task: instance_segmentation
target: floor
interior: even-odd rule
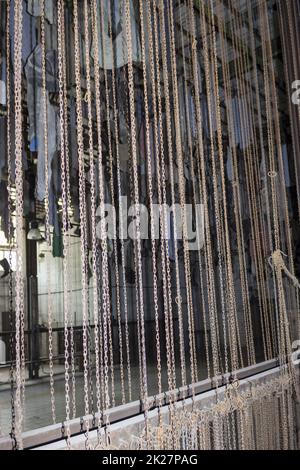
[[[24,431],[29,430],[36,429],[53,423],[50,398],[49,383],[49,379],[47,367],[41,371],[41,378],[37,381],[27,381],[25,395],[25,410]],[[0,435],[9,435],[11,424],[11,393],[8,381],[8,370],[0,370]],[[63,366],[60,365],[55,367],[55,385],[56,422],[58,423],[63,421],[65,417],[65,385],[63,371]],[[81,417],[84,413],[83,386],[83,376],[79,372],[76,377],[76,416]],[[149,366],[147,371],[148,381],[148,391],[149,395],[153,395],[157,393],[157,375],[155,366]],[[139,367],[132,367],[132,400],[139,399]],[[121,396],[120,375],[117,369],[115,372],[115,386],[116,404],[121,404]],[[163,390],[168,390],[166,372],[163,375]],[[204,378],[205,370],[201,367],[200,374],[200,378]],[[176,371],[179,379],[180,372],[180,368]]]

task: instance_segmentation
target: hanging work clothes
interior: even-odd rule
[[[8,203],[8,198],[7,183],[3,181],[0,181],[0,228],[4,233],[5,237],[8,238],[8,224],[9,220]]]
[[[36,195],[38,200],[43,200],[45,196],[45,162],[44,139],[44,117],[42,93],[42,52],[39,44],[29,57],[25,67],[25,72],[27,80],[27,98],[29,118],[29,125],[28,138],[31,150],[37,151],[38,155],[37,172]],[[59,127],[55,121],[58,119],[56,107],[49,101],[49,92],[54,92],[56,89],[56,69],[55,65],[56,61],[56,52],[53,50],[46,52],[46,89],[47,111],[48,147],[48,163],[49,185],[50,187],[52,161],[58,145],[59,145],[59,138],[58,131]]]
[[[24,38],[22,46],[22,60],[24,64],[37,43],[36,36],[36,19],[29,14],[28,13],[26,7],[26,3],[27,2],[23,1],[23,16],[22,20],[23,32],[23,38]],[[12,38],[11,43],[11,57],[14,58],[14,42],[13,38],[15,37],[14,24],[14,0],[10,0],[10,7],[11,11],[10,20],[10,37]]]
[[[35,20],[33,19],[24,11],[23,18],[23,25],[24,37],[28,40],[24,40],[22,48],[22,59],[24,63],[32,50],[31,45],[36,46],[35,35],[31,33],[35,30]],[[7,142],[6,135],[6,116],[0,116],[0,140],[1,144],[0,151],[0,179],[3,178],[7,166],[6,143]],[[7,57],[4,55],[2,56],[3,51],[1,49],[0,60],[0,69],[1,73],[0,78],[0,103],[2,106],[6,106],[6,69]],[[12,110],[10,117],[11,135],[11,180],[14,181],[14,115]],[[10,49],[11,73],[13,76],[14,66],[12,59],[14,52],[14,27],[14,15],[11,13],[10,20]],[[11,105],[13,102],[13,79],[11,79],[11,88],[10,92],[11,98]],[[5,14],[1,18],[3,31],[5,28]],[[11,12],[14,12],[14,0],[11,0]]]
[[[54,233],[57,235],[61,234],[60,233],[60,228],[58,214],[58,210],[56,198],[55,198],[53,189],[52,191],[51,189],[49,192],[49,218],[50,226],[51,224],[54,228]]]
[[[42,13],[42,4],[40,0],[28,0],[28,3],[27,10],[29,14],[36,17],[40,17]],[[45,0],[45,17],[49,23],[53,24],[54,10],[54,0]]]
[[[6,39],[4,35],[5,34],[1,34],[0,39],[0,52],[1,50],[0,57],[0,105],[5,106],[6,104],[6,82],[5,84],[6,76],[6,54],[2,52],[5,51],[5,43]],[[5,15],[0,15],[0,25],[1,31],[5,31],[6,25],[5,27],[6,20]],[[1,5],[0,3],[0,7],[1,9]]]
[[[260,192],[262,209],[265,214],[268,215],[270,211],[270,204],[269,200],[271,192],[270,186],[271,178],[274,178],[276,189],[276,194],[280,195],[282,191],[282,187],[279,170],[273,174],[270,174],[268,164],[266,160],[266,156],[264,154],[260,166],[261,191]],[[277,197],[277,202],[278,220],[285,220],[285,205],[283,197]],[[285,185],[289,188],[290,180],[288,167],[284,167],[285,173],[284,175],[285,179]],[[285,157],[285,150],[282,146],[282,150],[283,162]],[[286,164],[284,161],[284,165]]]
[[[0,82],[0,105],[5,106],[6,104],[6,86],[5,81],[1,79]]]
[[[113,68],[118,68],[122,67],[128,63],[128,59],[126,35],[126,28],[124,20],[125,16],[125,0],[115,0],[114,2],[110,2],[110,0],[101,0],[101,7],[103,11],[104,31],[99,27],[99,61],[100,67],[110,70]],[[130,0],[131,24],[132,46],[132,52],[133,62],[140,62],[141,58],[139,33],[133,0]],[[109,37],[109,25],[108,21],[109,15],[109,3],[111,3],[112,30],[113,38]],[[98,8],[100,12],[100,0],[98,0]]]
[[[113,136],[116,141],[118,140],[120,144],[127,144],[129,132],[129,124],[126,118],[126,110],[128,105],[127,96],[127,78],[126,69],[125,67],[117,69],[115,73],[118,108],[119,123],[118,136],[115,136],[115,132],[114,121],[112,120],[111,130]]]
[[[6,121],[5,117],[0,117],[0,140],[1,144],[0,149],[0,181],[3,175],[4,169],[6,165]]]
[[[236,145],[239,145],[242,150],[247,148],[251,140],[249,132],[249,129],[251,129],[251,122],[249,113],[246,105],[247,101],[247,97],[244,98],[244,100],[237,98],[239,97],[234,97],[232,100],[233,122]]]

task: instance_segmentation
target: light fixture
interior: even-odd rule
[[[34,220],[29,223],[29,230],[27,235],[27,239],[30,240],[35,241],[39,241],[43,240],[43,237],[38,227],[38,222],[35,220]]]

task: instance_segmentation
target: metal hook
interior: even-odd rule
[[[80,417],[80,432],[83,432],[84,431],[83,427],[84,421],[83,422],[83,417]]]
[[[65,436],[65,426],[64,422],[62,422],[61,428],[61,432],[63,439]]]
[[[143,403],[142,399],[140,399],[140,413],[143,413],[144,410]]]
[[[88,101],[88,92],[86,92],[83,97],[83,100],[86,104]]]

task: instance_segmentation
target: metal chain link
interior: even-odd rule
[[[93,283],[93,311],[94,327],[96,378],[96,405],[99,418],[101,414],[100,383],[99,343],[99,334],[98,315],[99,307],[98,303],[97,266],[97,257],[96,220],[95,222],[96,210],[95,189],[96,173],[95,175],[94,154],[93,129],[92,122],[92,101],[91,82],[89,42],[89,28],[88,5],[87,0],[84,0],[84,23],[85,45],[86,74],[87,94],[88,118],[89,142],[90,181],[91,185],[90,193],[91,197],[91,206],[92,238],[92,261]]]
[[[134,85],[133,66],[132,48],[131,25],[130,4],[130,0],[125,0],[124,8],[125,13],[126,38],[128,58],[128,78],[129,102],[131,129],[131,142],[134,190],[134,201],[136,209],[136,250],[137,272],[137,281],[139,297],[139,303],[140,325],[141,332],[140,339],[141,343],[142,371],[142,398],[144,407],[145,421],[145,429],[147,434],[148,399],[147,369],[146,356],[145,331],[143,283],[142,266],[141,241],[140,216],[139,199],[139,185],[137,159],[136,136],[135,107]]]
[[[111,131],[111,123],[109,90],[108,77],[106,66],[106,58],[104,30],[104,16],[101,8],[101,17],[102,39],[104,72],[105,92],[106,114],[108,141],[109,162],[110,180],[111,202],[113,207],[116,207],[114,193],[114,181],[113,158],[112,138]],[[119,264],[118,257],[118,248],[116,236],[113,240],[114,263],[115,267],[116,297],[117,323],[118,325],[119,352],[120,358],[120,369],[121,389],[122,403],[124,404],[126,399],[125,398],[124,370],[123,361],[123,343],[122,332],[121,315],[120,292]],[[110,6],[108,6],[107,18],[108,24],[108,34],[112,42],[112,23]],[[113,230],[116,235],[116,221],[115,216],[113,221],[114,225]],[[112,402],[112,406],[114,406],[115,399],[113,395]],[[115,121],[118,119],[115,115]],[[113,46],[111,48],[113,51]],[[112,74],[114,73],[112,69]]]
[[[101,130],[100,85],[99,62],[99,47],[97,2],[96,0],[93,0],[93,20],[94,34],[93,38],[94,50],[94,68],[96,107],[97,136],[98,144],[99,174],[99,202],[101,222],[100,221],[101,241],[102,289],[102,309],[103,319],[102,323],[103,345],[103,351],[104,398],[106,434],[106,443],[110,443],[110,431],[109,412],[108,410],[110,405],[109,388],[109,381],[108,374],[109,370],[108,359],[108,333],[107,322],[110,321],[109,297],[108,274],[108,264],[107,239],[105,235],[104,216],[104,179],[102,163],[102,134]]]
[[[16,0],[14,4],[14,89],[15,102],[14,104],[15,126],[15,165],[16,205],[16,261],[17,265],[16,270],[16,339],[15,337],[16,348],[16,438],[18,449],[23,449],[23,444],[22,435],[24,402],[23,398],[24,394],[25,367],[24,346],[24,292],[23,269],[24,250],[23,227],[23,175],[22,152],[22,53],[22,42],[23,26],[22,15],[23,9],[22,0]]]
[[[88,294],[87,277],[87,239],[86,234],[87,228],[86,221],[86,196],[85,173],[84,155],[83,132],[82,104],[81,81],[80,47],[79,38],[78,0],[74,0],[73,5],[74,39],[75,78],[76,96],[76,110],[77,132],[78,157],[79,173],[79,201],[80,223],[80,244],[81,266],[82,288],[82,311],[83,333],[83,357],[84,379],[84,400],[85,424],[87,439],[86,445],[89,446],[89,422],[88,418],[89,410],[89,392],[88,369],[88,359],[87,312],[87,298]]]
[[[152,161],[150,135],[149,103],[148,96],[148,91],[147,70],[146,63],[145,40],[144,13],[143,4],[141,0],[139,2],[140,23],[141,29],[141,53],[143,72],[143,82],[144,100],[145,116],[146,138],[147,177],[150,215],[150,229],[151,243],[152,265],[153,289],[153,295],[156,324],[157,334],[156,339],[157,357],[157,367],[159,372],[161,370],[160,349],[160,341],[157,341],[159,337],[159,324],[158,319],[159,315],[158,296],[157,266],[156,259],[155,224],[153,205],[153,195],[152,172]],[[161,384],[159,380],[159,389],[161,389]]]
[[[9,216],[8,221],[8,232],[9,254],[9,265],[12,266],[12,253],[14,242],[14,232],[12,216],[13,209],[12,194],[12,162],[11,133],[11,66],[10,27],[11,13],[10,6],[10,2],[7,2],[6,7],[6,80],[6,109],[7,115],[6,119],[7,131],[7,167],[8,177],[7,181],[8,197],[8,212]],[[9,277],[9,327],[11,331],[9,339],[10,362],[9,375],[10,379],[11,407],[11,430],[10,434],[12,441],[12,448],[16,450],[15,421],[16,417],[15,412],[15,402],[14,389],[15,385],[14,374],[14,358],[15,348],[13,330],[15,330],[13,298],[13,278],[12,271],[10,268]]]
[[[48,125],[47,102],[46,79],[46,54],[45,31],[45,0],[41,0],[41,8],[40,31],[41,53],[42,77],[42,106],[43,114],[42,112],[43,126],[44,149],[45,163],[45,170],[44,174],[45,180],[45,196],[44,200],[45,208],[45,237],[49,246],[51,243],[50,233],[49,210],[49,173],[48,144]]]
[[[124,303],[123,307],[124,309],[125,331],[125,338],[127,362],[128,389],[129,401],[132,399],[131,370],[130,349],[130,345],[128,323],[128,304],[126,286],[125,263],[124,236],[123,224],[121,221],[120,228],[121,261],[123,290]],[[116,140],[116,165],[118,193],[119,202],[121,200],[122,193],[121,184],[120,159],[119,150],[119,137],[118,114],[116,92],[116,83],[115,70],[113,67],[111,71],[112,77],[112,84],[113,106],[114,121]],[[114,59],[114,51],[112,39],[112,33],[111,29],[112,27],[111,8],[109,4],[108,11],[108,21],[111,50],[113,59]],[[120,220],[123,221],[123,209],[121,203],[119,207],[120,215]],[[116,275],[118,277],[117,272]]]
[[[177,157],[177,163],[179,179],[179,196],[181,211],[181,219],[183,231],[183,252],[184,270],[187,301],[188,325],[188,332],[190,352],[190,369],[192,389],[196,379],[197,362],[195,356],[195,342],[193,322],[194,311],[193,310],[193,302],[191,288],[190,257],[189,257],[186,213],[185,202],[185,185],[183,165],[182,143],[180,125],[180,117],[177,74],[175,37],[173,14],[173,7],[172,3],[168,2],[168,7],[170,27],[170,45],[172,78],[173,102],[175,126],[175,145]],[[165,49],[166,34],[164,20],[164,7],[163,0],[160,0],[160,6],[159,11],[163,48]],[[167,72],[167,65],[165,62],[165,75]]]
[[[198,70],[197,45],[194,6],[193,1],[189,0],[189,15],[191,27],[192,45],[192,62],[193,72],[192,70],[193,80],[196,112],[198,159],[199,157],[202,192],[203,204],[204,208],[205,238],[204,251],[205,249],[206,274],[208,293],[208,300],[210,315],[209,317],[210,321],[212,348],[213,374],[215,378],[220,372],[220,349],[218,338],[218,324],[215,287],[215,278],[212,253],[212,247],[211,232],[209,223],[208,200],[208,193],[206,179],[203,137],[202,116],[200,100],[200,92]]]
[[[168,150],[169,160],[169,174],[171,190],[171,198],[173,207],[176,201],[175,194],[173,160],[173,149],[172,134],[169,83],[167,60],[166,38],[165,34],[162,34],[161,41],[162,71],[164,90],[166,113]],[[159,119],[159,132],[161,159],[162,182],[166,181],[165,160],[165,153],[163,145],[164,138],[163,133],[162,102],[162,95],[160,85],[159,46],[159,42],[158,25],[162,29],[161,21],[164,22],[163,11],[159,3],[159,25],[157,20],[156,5],[153,1],[153,22],[155,37],[155,52],[157,72],[158,117]],[[182,380],[186,380],[186,376],[184,346],[184,336],[182,302],[180,276],[178,253],[178,245],[176,232],[174,238],[175,268],[177,304],[179,322],[180,354],[182,373]],[[169,299],[169,311],[165,312],[165,330],[166,338],[168,385],[170,390],[175,390],[176,386],[176,378],[174,372],[175,368],[174,359],[174,355],[172,351],[172,347],[170,325],[170,315],[173,313],[170,307],[171,303]],[[162,186],[162,200],[164,205],[163,212],[163,223],[162,228],[165,240],[163,241],[163,245],[165,253],[162,257],[162,264],[166,258],[167,283],[169,287],[171,278],[170,267],[168,260],[169,255],[167,241],[169,237],[168,232],[166,208],[166,191],[164,182]],[[177,225],[177,215],[175,210],[173,216],[173,223],[175,228]],[[168,300],[165,300],[165,305],[168,305]]]
[[[65,134],[64,115],[65,111],[64,106],[64,88],[63,55],[64,41],[62,24],[64,20],[64,0],[58,0],[57,17],[57,30],[58,52],[58,76],[59,98],[59,118],[60,140],[61,189],[62,191],[62,224],[63,246],[63,286],[64,308],[64,337],[65,371],[65,397],[66,419],[67,442],[69,448],[71,447],[70,434],[70,427],[69,423],[70,417],[70,375],[69,371],[70,367],[69,360],[69,319],[70,315],[69,290],[69,245],[67,241],[68,225],[68,207],[66,185],[66,171],[65,148]]]

